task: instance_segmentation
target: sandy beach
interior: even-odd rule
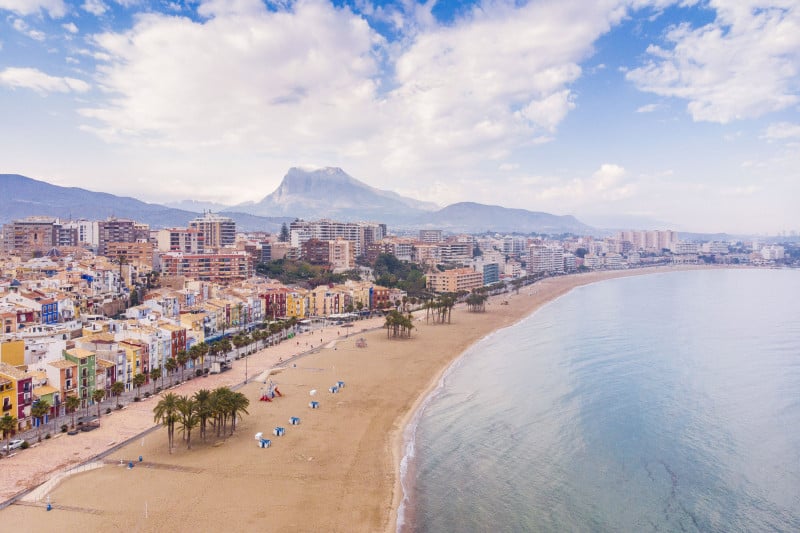
[[[438,382],[443,372],[467,348],[491,332],[515,323],[546,303],[575,287],[608,278],[672,270],[671,268],[596,273],[549,278],[513,293],[491,298],[484,313],[470,313],[462,306],[455,307],[450,324],[427,324],[424,311],[417,312],[411,339],[388,339],[385,330],[359,331],[381,325],[382,319],[358,323],[347,339],[344,330],[329,328],[315,334],[312,344],[325,346],[274,371],[271,377],[284,395],[271,403],[259,401],[269,369],[300,351],[307,335],[301,335],[299,348],[294,340],[260,352],[248,360],[249,377],[261,376],[240,389],[250,399],[249,414],[242,417],[233,436],[201,442],[195,431],[189,451],[176,431],[176,448],[169,454],[165,429],[159,428],[110,453],[102,467],[68,476],[31,493],[25,499],[0,511],[0,523],[37,530],[108,530],[122,527],[132,531],[222,531],[234,527],[246,531],[394,531],[402,493],[399,477],[403,430],[421,400]],[[153,398],[103,418],[101,429],[71,437],[65,436],[0,462],[0,500],[46,481],[58,473],[152,427],[152,409],[158,399]],[[172,391],[182,395],[243,381],[244,363],[239,360],[232,372],[188,382]],[[272,440],[271,448],[259,448],[253,436],[259,431]],[[327,390],[340,380],[346,384],[336,395]],[[271,435],[277,425],[287,429],[283,437]],[[289,425],[289,417],[300,417],[300,425]],[[356,347],[358,337],[366,339],[366,347]],[[54,510],[47,511],[43,504],[49,498]],[[310,409],[309,401],[319,401],[319,409]],[[55,472],[42,464],[57,464]]]

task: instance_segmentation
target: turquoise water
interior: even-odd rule
[[[518,324],[484,339],[453,366],[411,427],[408,454],[403,465],[407,499],[400,510],[399,530],[427,532],[462,531],[800,531],[800,271],[758,270],[723,270],[678,272],[617,279],[575,289]]]

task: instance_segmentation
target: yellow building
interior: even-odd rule
[[[286,313],[288,317],[293,317],[299,319],[306,318],[309,314],[309,299],[306,291],[293,291],[286,294]]]
[[[21,366],[25,364],[24,357],[25,346],[24,345],[24,340],[18,339],[20,340],[14,340],[3,342],[0,346],[0,361],[8,364],[12,366]]]
[[[428,289],[438,293],[443,293],[448,292],[453,293],[461,291],[470,291],[483,285],[483,274],[468,268],[460,268],[443,271],[445,272],[433,272],[426,275]]]

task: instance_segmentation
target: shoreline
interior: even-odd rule
[[[162,429],[138,443],[138,438],[110,456],[133,457],[143,454],[153,461],[201,470],[196,483],[179,483],[173,474],[146,471],[150,482],[121,480],[132,476],[110,466],[67,478],[51,491],[56,499],[68,505],[110,510],[113,517],[71,514],[67,523],[82,527],[132,527],[155,531],[135,511],[148,506],[141,499],[164,491],[165,501],[176,490],[188,490],[187,497],[210,508],[196,515],[158,509],[151,498],[150,516],[180,524],[177,530],[188,530],[192,523],[205,523],[212,531],[216,523],[245,515],[254,528],[268,517],[269,528],[396,531],[400,508],[405,497],[400,470],[407,446],[406,430],[449,370],[479,341],[527,318],[538,309],[576,287],[618,277],[690,270],[686,267],[661,267],[552,277],[521,288],[518,296],[514,291],[492,297],[486,313],[469,313],[461,306],[453,311],[453,325],[427,325],[418,312],[412,339],[388,340],[377,318],[371,328],[338,336],[335,327],[326,328],[326,341],[300,356],[287,341],[280,352],[294,352],[280,364],[278,349],[261,357],[259,366],[250,355],[250,381],[241,388],[251,398],[250,415],[242,420],[242,430],[221,442],[230,452],[215,450],[219,443],[167,454],[160,444]],[[269,451],[256,451],[250,432],[263,430],[276,419],[284,423],[289,414],[303,416],[303,424],[277,440]],[[274,404],[259,404],[257,376],[268,370],[277,370],[282,389],[289,394]],[[12,505],[0,512],[0,519],[20,517],[49,528],[55,518],[52,513],[41,513],[34,508]],[[323,391],[338,378],[349,383],[337,397],[321,391],[322,410],[310,411],[307,406],[309,387]],[[229,499],[222,500],[231,510],[219,509],[220,499],[205,500],[202,483],[225,484],[232,482]],[[132,494],[123,504],[107,496],[122,488]],[[355,341],[360,336],[368,337],[368,349],[356,348]],[[86,491],[103,493],[93,499],[74,496]],[[152,421],[151,404],[142,402],[147,418]],[[241,366],[220,376],[242,374]],[[196,380],[211,389],[210,381]],[[147,470],[134,469],[137,476]],[[257,497],[265,489],[268,497]],[[510,305],[499,305],[505,299]]]
[[[410,410],[401,416],[398,429],[391,434],[392,441],[391,452],[396,467],[395,476],[396,480],[391,499],[391,513],[387,527],[383,530],[389,533],[398,533],[400,525],[399,519],[403,518],[403,523],[408,524],[406,517],[400,514],[407,499],[404,487],[403,461],[408,459],[407,455],[409,445],[415,438],[414,434],[409,434],[410,424],[422,414],[426,405],[448,374],[463,358],[467,352],[484,340],[527,319],[545,306],[578,287],[609,280],[624,277],[693,270],[724,269],[717,266],[686,265],[682,266],[661,266],[628,270],[594,272],[546,278],[540,281],[523,287],[518,295],[512,291],[491,297],[490,300],[514,296],[528,296],[529,306],[513,322],[487,331],[484,336],[476,340],[465,349],[456,355],[435,375],[421,392]],[[534,297],[533,291],[542,286],[541,283],[548,280],[573,280],[577,282],[569,283],[540,300]]]

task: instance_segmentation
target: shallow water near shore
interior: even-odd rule
[[[411,426],[413,455],[406,458],[404,486],[408,494],[398,522],[400,531],[800,531],[800,297],[800,272],[771,270],[721,270],[677,272],[615,279],[575,289],[514,326],[492,335],[472,348],[449,371]]]

